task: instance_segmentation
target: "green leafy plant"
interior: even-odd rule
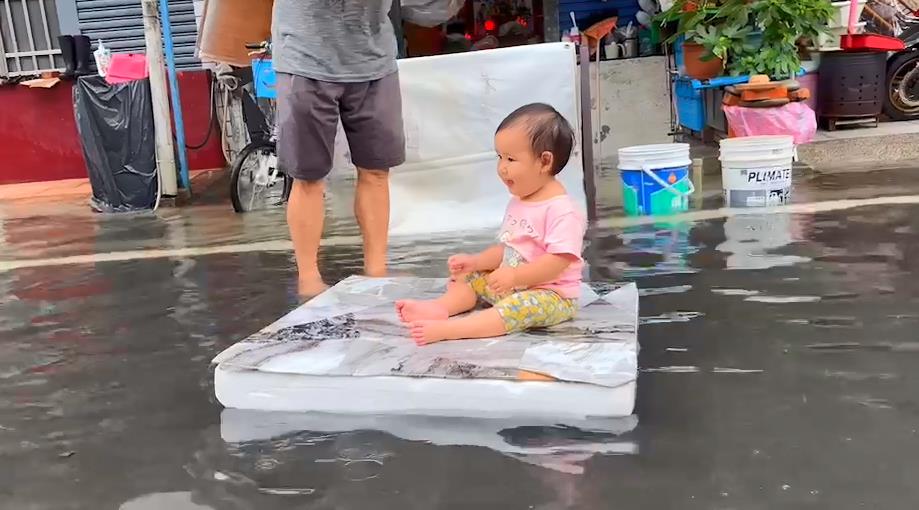
[[[801,39],[813,39],[826,30],[828,22],[835,12],[830,0],[677,0],[671,8],[657,16],[657,21],[666,27],[676,27],[666,42],[672,42],[682,35],[689,42],[700,44],[707,50],[703,60],[719,57],[723,59],[732,74],[766,74],[777,79],[789,78],[797,72],[801,64],[796,43]]]
[[[727,62],[730,56],[754,50],[749,44],[747,39],[753,29],[748,26],[727,25],[719,27],[715,26],[706,26],[700,27],[694,31],[693,40],[706,49],[706,55],[701,60],[708,60],[717,57]]]
[[[701,28],[721,25],[724,16],[720,13],[721,0],[676,0],[671,8],[657,15],[656,20],[663,26],[676,24],[675,30],[666,41],[671,44],[681,35],[691,42],[696,42],[698,35],[697,31]]]
[[[738,53],[728,66],[733,74],[767,74],[774,78],[791,78],[800,69],[801,63],[798,51],[797,42],[802,39],[813,39],[823,32],[827,30],[827,24],[835,12],[830,0],[755,0],[749,4],[751,23],[761,35],[761,42],[754,50]]]

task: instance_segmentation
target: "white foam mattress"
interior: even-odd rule
[[[634,406],[637,372],[638,295],[636,285],[584,284],[578,318],[556,327],[493,339],[444,342],[423,347],[415,346],[393,308],[397,299],[435,297],[444,290],[446,280],[413,278],[370,279],[353,276],[247,339],[228,348],[215,358],[215,394],[224,407],[253,410],[315,412],[343,414],[405,414],[434,416],[580,418],[629,416]],[[545,380],[530,380],[535,373]]]

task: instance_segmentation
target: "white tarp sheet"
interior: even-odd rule
[[[586,209],[580,142],[576,56],[573,45],[566,43],[550,43],[474,52],[399,60],[406,140],[407,160],[403,166],[393,169],[391,177],[392,209],[391,233],[395,235],[413,235],[499,227],[509,196],[505,187],[496,176],[496,160],[493,143],[494,132],[501,120],[518,107],[536,101],[552,105],[569,120],[577,133],[575,151],[560,178],[572,196]],[[342,129],[336,138],[335,177],[354,176]]]

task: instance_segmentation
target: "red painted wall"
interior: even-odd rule
[[[185,128],[186,145],[197,145],[204,141],[208,126],[210,107],[210,82],[206,71],[189,71],[178,73],[179,84]],[[215,131],[206,145],[201,150],[188,150],[189,166],[194,170],[220,168],[226,165],[221,146],[221,137],[219,131]]]
[[[50,89],[32,89],[19,85],[0,86],[0,184],[79,178],[86,178],[87,174],[73,114],[71,82],[62,82]],[[203,139],[208,126],[210,103],[210,89],[207,73],[203,71],[179,72],[187,142],[198,145]],[[188,152],[189,164],[192,170],[223,167],[225,163],[220,146],[220,135],[215,132],[206,146],[199,150]]]

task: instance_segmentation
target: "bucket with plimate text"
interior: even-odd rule
[[[623,207],[627,215],[664,215],[687,211],[689,205],[689,197],[694,191],[690,173],[691,162],[688,144],[674,143],[636,146],[619,149],[619,168],[623,192]]]
[[[785,204],[789,201],[792,187],[792,166],[796,155],[793,136],[776,135],[733,138],[724,139],[720,143],[720,156],[725,204],[729,207],[759,207]]]

